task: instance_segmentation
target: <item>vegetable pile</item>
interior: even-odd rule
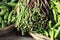
[[[18,9],[17,13],[17,17],[16,26],[18,30],[22,31],[22,34],[23,36],[26,31],[29,32],[35,32],[39,34],[41,33],[43,35],[51,38],[51,40],[54,40],[60,37],[60,33],[59,35],[60,31],[60,1],[58,0],[48,0],[50,1],[45,0],[47,1],[43,0],[45,1],[39,0],[26,0],[26,4],[25,5],[24,0],[20,0],[18,3],[18,6],[17,11]],[[59,5],[58,6],[58,4],[59,4]]]
[[[15,7],[17,3],[15,0],[9,0],[11,1],[7,0],[1,0],[0,3],[0,28],[4,28],[14,23],[16,19],[16,14],[14,13],[15,9]]]
[[[52,40],[58,39],[60,36],[60,1],[58,0],[1,0],[0,3],[0,28],[5,28],[5,27],[10,25],[14,23],[17,24],[15,26],[19,32],[20,30],[23,36],[24,35],[25,35],[26,32],[32,32],[36,33],[41,34],[47,37],[50,37],[51,39]]]
[[[36,30],[37,28],[38,30],[40,29],[40,31],[45,28],[44,26],[48,26],[46,24],[47,21],[49,20],[47,19],[48,17],[46,16],[46,14],[41,14],[41,12],[42,10],[41,9],[40,3],[39,0],[37,1],[38,4],[35,4],[34,7],[33,6],[32,7],[30,7],[31,5],[28,0],[28,2],[29,4],[28,4],[28,7],[27,7],[24,5],[24,1],[23,0],[21,0],[18,2],[18,8],[17,8],[17,21],[16,21],[16,26],[18,30],[20,29],[22,31],[22,35],[24,35],[24,32],[26,32],[26,31],[32,31],[32,30]],[[36,1],[35,1],[36,2]],[[33,5],[33,4],[32,5]],[[36,5],[37,5],[37,6]],[[46,17],[46,18],[45,18]],[[40,27],[40,28],[39,27]],[[38,29],[39,28],[39,29]],[[41,29],[40,29],[41,28]]]

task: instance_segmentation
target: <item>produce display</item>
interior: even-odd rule
[[[60,17],[59,17],[60,16],[60,1],[59,0],[49,0],[49,1],[47,1],[48,0],[42,1],[42,0],[28,0],[26,1],[26,5],[25,5],[24,0],[19,0],[19,2],[18,2],[18,8],[17,9],[18,11],[17,11],[17,21],[16,21],[16,26],[18,30],[22,31],[22,35],[24,35],[24,33],[27,31],[27,32],[34,32],[39,34],[41,34],[47,37],[50,37],[51,38],[51,40],[54,40],[60,37]],[[45,1],[46,3],[44,4]],[[49,2],[47,3],[47,2]],[[27,5],[27,6],[26,6]]]
[[[29,32],[27,33],[31,32],[41,34],[47,37],[51,38],[51,40],[55,40],[60,38],[60,0],[1,0],[0,3],[0,28],[4,28],[14,23],[17,24],[15,26],[17,29],[19,31],[23,34],[21,35],[25,35],[26,32]]]
[[[0,28],[4,28],[12,24],[16,21],[16,14],[14,14],[15,8],[15,7],[17,3],[15,0],[9,0],[11,1],[7,0],[1,0],[0,3]]]

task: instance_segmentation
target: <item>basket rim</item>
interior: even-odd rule
[[[2,30],[5,30],[11,27],[12,26],[16,25],[14,24],[12,24],[4,28],[0,28],[0,32]]]
[[[51,38],[44,36],[44,35],[33,32],[34,33],[30,32],[28,33],[36,40],[51,40]]]
[[[12,24],[2,29],[1,27],[0,32],[0,36],[1,36],[10,32],[14,29],[15,25],[16,24]]]

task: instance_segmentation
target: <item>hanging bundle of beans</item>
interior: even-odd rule
[[[16,26],[18,30],[21,30],[23,35],[27,30],[29,32],[31,31],[31,32],[34,31],[38,33],[43,33],[43,30],[48,28],[45,28],[47,24],[48,21],[48,16],[47,15],[49,14],[49,9],[48,8],[47,9],[45,8],[46,6],[45,7],[43,5],[42,3],[43,1],[41,2],[41,0],[20,0],[20,1],[19,0],[17,5],[17,21],[16,21]],[[44,11],[44,9],[41,8],[44,7],[45,9],[46,9],[47,12]],[[26,2],[24,3],[24,1]],[[45,4],[44,4],[45,5]],[[47,13],[48,12],[48,13]]]

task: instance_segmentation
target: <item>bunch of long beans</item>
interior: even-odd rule
[[[51,39],[53,40],[60,37],[60,8],[59,4],[60,6],[60,1],[58,0],[50,0],[49,2],[51,10],[51,13],[53,13],[53,17],[52,15],[53,19],[54,20],[49,22],[50,32],[51,30],[50,35]]]
[[[32,0],[31,1],[30,0],[27,2],[28,3],[27,6],[24,4],[24,0],[20,0],[17,5],[17,21],[16,21],[16,26],[18,30],[21,30],[23,35],[25,31],[26,32],[26,31],[37,31],[37,32],[40,31],[42,33],[43,31],[40,30],[42,30],[45,29],[45,26],[48,26],[46,24],[48,20],[47,16],[46,15],[45,13],[43,15],[41,11],[43,11],[41,10],[41,3],[40,3],[40,0],[38,0],[37,2],[36,1],[32,1]],[[35,2],[34,4],[31,4],[32,2]],[[35,3],[36,3],[36,4]],[[35,5],[34,5],[35,4]],[[47,29],[47,28],[46,28]]]
[[[27,31],[28,32],[35,32],[40,33],[46,36],[51,38],[51,40],[53,40],[59,37],[58,34],[59,36],[60,29],[59,24],[60,26],[60,13],[59,15],[60,11],[60,6],[57,4],[60,4],[60,1],[58,0],[48,0],[50,1],[44,0],[45,1],[39,0],[25,0],[26,2],[26,4],[24,4],[24,0],[20,0],[17,5],[17,18],[16,25],[17,29],[22,31],[22,34],[25,34],[23,33]],[[51,16],[51,17],[50,18],[50,16]]]
[[[18,30],[22,31],[22,34],[23,36],[26,31],[28,32],[32,32],[41,33],[41,34],[51,38],[51,40],[55,40],[55,39],[60,37],[60,33],[59,35],[60,31],[60,1],[58,0],[42,0],[44,1],[40,0],[0,0],[0,26],[3,28],[6,26],[10,25],[16,22],[16,25],[14,26],[16,26]]]

